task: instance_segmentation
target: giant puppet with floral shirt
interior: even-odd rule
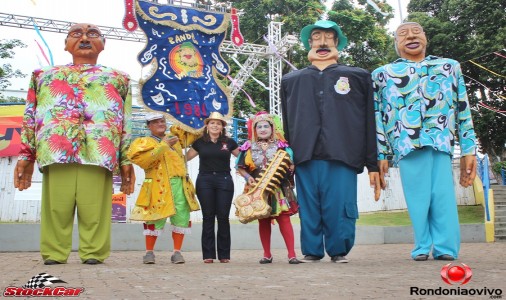
[[[248,129],[250,140],[246,141],[240,148],[240,153],[237,160],[237,169],[247,182],[245,189],[251,195],[254,189],[263,189],[261,201],[265,201],[267,210],[258,218],[260,237],[264,252],[263,257],[258,263],[263,264],[272,263],[273,259],[270,246],[271,240],[271,224],[276,219],[288,251],[288,264],[299,264],[294,248],[294,234],[290,216],[298,212],[298,205],[293,192],[293,166],[289,158],[292,152],[283,135],[281,124],[279,117],[265,112],[260,112],[248,121]],[[273,161],[281,151],[286,157],[286,161],[280,161],[279,166],[273,167]],[[238,202],[245,197],[244,194],[236,198],[236,206],[241,217],[244,208]],[[269,192],[265,192],[265,188],[268,184],[259,181],[266,180],[277,182]],[[279,178],[267,177],[268,174],[273,174],[279,172]],[[273,170],[266,170],[269,166]]]
[[[45,265],[65,264],[72,249],[72,232],[76,210],[79,234],[79,256],[83,263],[93,265],[101,263],[109,256],[111,245],[111,217],[113,172],[121,173],[121,191],[127,194],[133,193],[135,178],[134,169],[126,155],[131,140],[131,98],[130,77],[125,73],[97,63],[99,55],[105,48],[105,39],[97,25],[85,23],[71,25],[65,40],[65,48],[72,56],[72,64],[46,67],[33,71],[28,92],[21,136],[22,144],[15,170],[14,185],[21,191],[30,187],[35,160],[43,173],[42,186],[40,251]]]

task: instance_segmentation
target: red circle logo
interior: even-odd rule
[[[472,271],[470,267],[462,263],[459,265],[452,265],[452,263],[443,266],[440,273],[443,281],[448,284],[452,285],[459,282],[461,286],[469,282],[472,276]]]

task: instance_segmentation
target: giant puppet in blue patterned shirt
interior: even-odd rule
[[[407,22],[400,25],[395,32],[395,48],[400,58],[389,64],[378,68],[372,72],[374,93],[379,166],[382,189],[386,188],[385,176],[389,167],[387,156],[392,154],[399,167],[404,194],[414,233],[414,246],[410,256],[416,261],[427,261],[431,252],[434,259],[450,261],[457,259],[460,248],[460,230],[452,170],[452,158],[456,141],[460,143],[460,184],[464,187],[471,186],[476,174],[476,152],[477,144],[464,80],[460,65],[457,61],[430,55],[426,56],[427,40],[423,27],[416,22]]]

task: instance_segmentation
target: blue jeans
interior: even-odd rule
[[[230,252],[231,244],[229,215],[232,203],[234,192],[234,185],[230,172],[207,172],[205,173],[199,173],[196,183],[196,191],[203,215],[203,226],[201,240],[203,259],[216,259],[216,245],[218,259],[230,259]],[[218,225],[217,235],[215,238],[215,219],[217,219]]]

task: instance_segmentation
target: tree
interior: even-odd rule
[[[25,99],[18,97],[12,96],[4,97],[4,95],[0,94],[0,104],[3,103],[10,103],[8,104],[17,103],[22,104],[26,103]]]
[[[21,78],[26,76],[19,70],[13,70],[10,64],[4,62],[0,67],[0,90],[3,90],[11,85],[9,81],[10,78]],[[1,39],[0,42],[0,59],[6,59],[13,58],[15,53],[13,50],[17,47],[23,48],[27,46],[19,40],[16,39],[10,40]]]
[[[505,89],[506,59],[506,19],[503,14],[506,9],[506,2],[499,0],[411,0],[408,6],[408,20],[418,22],[423,26],[429,41],[427,53],[439,56],[452,58],[461,62],[461,67],[467,83],[468,95],[472,109],[474,125],[480,144],[481,151],[488,154],[491,159],[506,158],[506,93]]]
[[[339,0],[334,2],[332,9],[329,13],[329,19],[339,24],[348,39],[348,47],[344,48],[344,53],[340,53],[340,62],[363,68],[371,71],[391,61],[396,58],[393,48],[393,38],[389,36],[385,27],[393,16],[391,7],[384,1],[375,1],[382,11],[389,14],[385,17],[375,10],[363,0],[358,1],[359,6],[354,6],[350,0]]]
[[[325,6],[317,0],[238,0],[233,2],[233,7],[237,9],[240,13],[240,22],[241,32],[244,36],[245,42],[255,44],[268,45],[263,36],[267,36],[270,21],[283,22],[282,34],[298,34],[302,24],[309,24],[315,22],[324,11]],[[269,111],[269,91],[265,89],[255,81],[250,79],[243,86],[244,91],[249,94],[257,106],[255,109],[250,105],[246,95],[242,92],[238,93],[234,100],[234,115],[238,117],[241,112],[244,114],[253,114],[261,110]],[[253,73],[253,76],[268,87],[269,79],[268,58],[266,57],[258,66]],[[303,66],[301,58],[306,56],[300,55],[303,51],[300,46],[296,46],[286,59],[298,67]],[[239,67],[230,56],[226,54],[222,54],[230,65],[232,78],[239,71]],[[235,60],[242,64],[247,58],[247,56],[234,56]],[[285,63],[283,73],[287,73],[290,69]],[[231,3],[228,1],[216,1],[223,3]]]
[[[331,10],[328,14],[328,18],[339,24],[342,28],[349,41],[349,45],[340,55],[340,62],[364,68],[370,71],[377,67],[390,61],[395,56],[392,39],[387,33],[385,27],[392,15],[392,8],[383,0],[375,0],[381,9],[391,15],[384,17],[366,4],[366,0],[358,1],[361,6],[354,6],[352,0],[339,0],[334,3]],[[326,8],[322,1],[310,0],[238,0],[233,2],[233,6],[241,11],[240,22],[241,30],[246,42],[260,44],[266,44],[262,36],[267,35],[269,21],[283,22],[282,33],[298,36],[303,27],[313,23],[324,16]],[[252,80],[248,80],[243,88],[254,100],[257,105],[256,109],[252,108],[244,94],[240,93],[235,97],[234,106],[235,116],[241,111],[245,113],[253,113],[259,110],[269,110],[269,92]],[[286,56],[286,60],[299,69],[308,66],[307,52],[301,44],[297,44]],[[269,80],[268,59],[264,59],[256,69],[253,75],[259,80],[267,85]],[[227,59],[234,75],[239,68],[232,59]],[[288,64],[283,64],[283,75],[293,70]],[[237,58],[242,63],[246,58]],[[218,1],[224,3],[228,1]]]

